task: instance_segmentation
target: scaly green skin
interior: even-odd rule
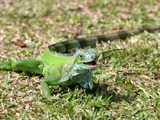
[[[44,79],[41,84],[42,88],[43,95],[47,98],[52,98],[51,92],[50,91],[49,86],[59,85],[66,86],[73,84],[79,84],[85,88],[90,88],[91,90],[93,86],[92,75],[92,71],[97,67],[96,64],[97,56],[94,50],[93,49],[83,50],[79,50],[77,49],[75,53],[71,56],[72,55],[64,55],[60,53],[66,53],[70,50],[74,48],[83,48],[89,46],[93,47],[96,45],[96,41],[101,42],[101,41],[106,42],[111,40],[122,39],[126,38],[126,37],[134,35],[139,34],[145,31],[152,32],[157,31],[155,30],[160,30],[160,26],[151,26],[153,27],[145,28],[140,28],[135,30],[127,31],[122,31],[117,33],[113,33],[108,35],[101,35],[88,38],[82,38],[75,40],[60,43],[51,45],[46,49],[42,55],[42,58],[39,60],[20,60],[8,62],[4,61],[0,61],[0,69],[8,70],[32,72],[44,75]],[[104,52],[105,55],[108,52]]]
[[[92,70],[96,68],[96,64],[92,65],[86,65],[85,63],[91,62],[95,62],[96,60],[96,55],[93,49],[85,50],[77,50],[75,54],[72,56],[65,56],[61,54],[56,54],[51,53],[48,49],[46,49],[43,54],[41,59],[44,65],[43,74],[45,76],[45,80],[42,83],[42,90],[44,94],[47,98],[52,96],[51,95],[48,85],[58,85],[67,86],[69,85],[78,83],[85,88],[90,88],[91,90],[93,85],[92,80]]]
[[[96,68],[97,67],[96,62],[97,57],[95,52],[93,49],[83,50],[79,50],[77,49],[75,53],[71,56],[60,54],[54,53],[56,54],[51,53],[47,48],[42,55],[42,56],[41,60],[21,60],[9,62],[6,62],[0,61],[0,68],[2,69],[18,71],[20,70],[21,71],[32,72],[44,75],[44,79],[41,84],[42,88],[43,95],[47,98],[52,98],[51,92],[50,91],[49,86],[53,86],[58,85],[66,86],[74,84],[79,84],[85,88],[90,88],[91,90],[93,86],[92,75],[92,70]]]

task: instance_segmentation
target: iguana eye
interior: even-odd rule
[[[80,59],[83,59],[83,55],[81,53],[79,56]]]

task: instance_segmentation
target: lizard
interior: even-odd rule
[[[43,96],[49,99],[52,99],[52,95],[49,86],[61,85],[62,86],[68,86],[74,84],[79,84],[83,87],[87,89],[92,89],[93,87],[93,70],[97,68],[97,66],[96,62],[98,58],[99,55],[104,53],[105,55],[108,51],[98,54],[94,51],[96,50],[90,48],[85,50],[85,49],[80,50],[79,48],[83,48],[89,46],[93,47],[96,45],[96,41],[100,42],[104,41],[105,42],[118,39],[125,39],[125,38],[130,36],[139,34],[145,31],[152,32],[157,31],[155,30],[160,30],[160,26],[151,26],[153,27],[144,28],[140,28],[135,30],[127,31],[120,31],[120,32],[107,35],[100,35],[87,38],[81,38],[74,40],[59,43],[50,45],[43,52],[40,60],[32,60],[28,59],[24,60],[8,61],[0,61],[0,69],[3,70],[23,71],[41,74],[44,76],[44,80],[41,83],[42,92]],[[70,53],[68,53],[68,52],[75,47],[74,52]]]

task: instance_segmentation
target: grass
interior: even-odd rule
[[[106,58],[99,60],[98,65],[99,66],[94,72],[94,78],[95,86],[94,90],[86,90],[78,86],[61,88],[63,87],[56,86],[52,88],[55,99],[52,101],[45,99],[41,94],[40,82],[42,81],[43,77],[35,75],[31,76],[24,73],[19,73],[8,71],[0,71],[0,104],[0,119],[79,119],[105,119],[149,119],[160,119],[160,104],[159,100],[160,92],[160,48],[159,44],[160,40],[160,32],[150,33],[145,32],[145,33],[128,38],[124,41],[117,40],[113,42],[105,43],[96,47],[96,51],[110,50],[116,48],[125,48],[125,50],[118,51],[114,51],[108,54]],[[104,34],[121,30],[127,30],[137,28],[143,26],[159,24],[160,13],[159,8],[160,5],[159,0],[139,0],[119,1],[103,0],[95,1],[97,0],[85,1],[77,0],[73,2],[69,0],[63,1],[58,1],[42,0],[38,1],[34,0],[13,0],[15,1],[10,0],[0,3],[0,28],[0,59],[5,60],[9,60],[31,58],[40,58],[40,54],[48,45],[75,38],[95,35],[100,34]],[[12,44],[19,40],[23,41],[27,46],[22,48],[14,44]]]

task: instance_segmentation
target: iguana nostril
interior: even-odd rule
[[[95,59],[95,55],[91,55],[91,58],[92,60]]]
[[[93,56],[91,56],[91,59],[93,59]]]

